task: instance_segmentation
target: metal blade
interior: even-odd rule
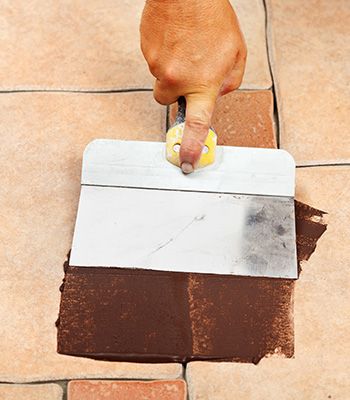
[[[79,206],[73,242],[70,264],[76,266],[132,267],[159,270],[283,278],[297,278],[296,241],[294,215],[294,202],[293,197],[259,196],[151,189],[92,186],[82,186]]]

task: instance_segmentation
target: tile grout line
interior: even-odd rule
[[[82,380],[96,381],[100,380],[109,381],[137,382],[168,381],[174,381],[184,379],[184,370],[182,370],[182,373],[176,377],[160,378],[133,378],[111,377],[102,377],[104,376],[96,377],[78,377],[74,378],[52,380],[34,381],[16,382],[0,381],[0,385],[34,385],[32,386],[38,385],[67,383],[71,381]]]
[[[151,92],[154,90],[151,88],[141,87],[137,88],[101,89],[66,89],[54,88],[50,89],[48,88],[36,89],[32,88],[24,89],[26,88],[16,89],[0,89],[0,94],[25,93],[58,93],[95,94],[108,94],[136,92]],[[261,88],[263,87],[255,88],[247,88],[241,87],[235,91],[246,92],[253,92],[270,90],[273,88]]]
[[[63,393],[62,400],[68,400],[68,385],[69,381],[68,380],[63,382],[62,382],[61,386],[63,390]]]
[[[154,90],[150,88],[128,88],[122,89],[97,89],[96,90],[92,89],[20,89],[0,90],[0,94],[24,93],[73,93],[80,94],[78,93],[85,94],[106,94],[138,92],[151,92]]]
[[[189,387],[189,383],[187,379],[187,369],[188,363],[189,362],[183,364],[183,366],[182,379],[184,380],[186,389],[186,400],[191,400],[190,398]]]
[[[307,168],[324,167],[329,167],[346,166],[350,166],[350,162],[340,162],[338,163],[332,163],[314,164],[296,165],[296,168]]]
[[[271,59],[271,55],[269,39],[269,33],[268,35],[270,24],[269,26],[269,21],[268,8],[265,0],[261,0],[264,8],[265,14],[265,39],[269,69],[271,77],[272,83],[271,89],[273,96],[273,113],[275,129],[275,132],[277,148],[280,148],[280,118],[278,112],[277,97],[276,92],[274,72],[272,66]]]

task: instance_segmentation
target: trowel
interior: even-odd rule
[[[175,125],[168,130],[166,143],[158,142],[111,140],[93,140],[86,148],[83,155],[80,198],[69,265],[80,267],[111,267],[198,273],[297,279],[297,268],[294,204],[295,176],[295,161],[286,151],[276,149],[217,146],[215,132],[210,129],[198,167],[192,174],[184,175],[179,167],[179,153],[185,120],[185,103],[180,98]]]

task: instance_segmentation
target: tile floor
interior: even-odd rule
[[[240,19],[249,50],[247,71],[240,91],[221,100],[213,120],[223,143],[227,134],[237,136],[237,144],[260,146],[263,140],[272,148],[276,143],[293,154],[297,163],[297,199],[328,212],[328,230],[320,240],[315,253],[303,267],[302,275],[296,285],[294,318],[296,347],[294,359],[267,358],[256,366],[232,363],[190,363],[184,372],[181,364],[153,364],[111,363],[57,355],[55,322],[58,312],[60,294],[58,290],[63,275],[62,264],[70,246],[79,192],[81,157],[84,146],[94,137],[163,140],[166,126],[166,110],[154,102],[151,93],[140,90],[152,88],[152,79],[140,52],[138,42],[138,21],[144,0],[128,1],[95,0],[63,2],[35,0],[29,2],[5,1],[0,11],[0,134],[1,138],[0,245],[0,399],[53,400],[67,398],[67,381],[78,379],[113,379],[117,386],[126,378],[131,386],[135,380],[161,380],[160,390],[174,390],[174,399],[183,399],[186,389],[181,378],[185,378],[190,400],[273,399],[348,399],[350,391],[350,322],[349,313],[350,273],[347,267],[349,257],[350,151],[349,133],[350,77],[348,27],[350,23],[350,6],[348,0],[327,1],[232,0]],[[273,94],[277,101],[277,126],[272,116]],[[74,384],[68,384],[68,400],[74,400]],[[102,93],[116,90],[139,89],[131,93]]]
[[[186,384],[184,380],[162,381],[113,381],[84,380],[80,381],[71,381],[68,385],[68,400],[95,400],[99,399],[104,400],[128,400],[132,399],[163,400],[186,400],[187,393],[186,388]]]

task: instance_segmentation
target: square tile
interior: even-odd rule
[[[71,381],[68,385],[68,400],[116,400],[135,400],[139,399],[146,400],[186,400],[186,384],[184,380],[162,381],[103,381],[99,380],[85,381]]]
[[[129,1],[123,0],[116,2],[112,0],[88,0],[83,2],[75,1],[59,3],[54,0],[45,1],[35,0],[28,2],[14,0],[3,3],[0,22],[0,46],[2,50],[2,56],[0,60],[0,90],[62,89],[69,90],[99,90],[145,88],[152,89],[154,80],[140,50],[139,26],[144,0]],[[270,88],[271,82],[265,40],[265,16],[262,0],[232,0],[238,15],[249,47],[249,55],[243,87],[250,88]]]
[[[36,0],[25,2],[14,0],[3,4],[0,28],[0,47],[4,50],[0,62],[0,71],[1,90],[29,89],[52,89],[89,90],[120,89],[152,87],[153,78],[149,71],[140,49],[139,38],[139,23],[144,4],[143,0],[130,1],[96,0],[60,2],[53,0],[46,1]]]
[[[55,384],[24,385],[10,384],[0,384],[0,396],[1,400],[62,400],[63,396],[63,390],[59,385]]]
[[[305,165],[350,162],[350,137],[349,133],[350,117],[349,111],[350,107],[350,41],[348,41],[350,21],[349,2],[345,0],[337,1],[336,7],[333,2],[325,0],[305,2],[301,0],[290,2],[275,0],[268,0],[269,20],[269,38],[272,68],[274,77],[280,126],[280,145],[294,156],[298,165]]]
[[[272,399],[293,400],[297,398],[306,399],[347,399],[350,391],[350,383],[348,377],[350,349],[348,338],[350,334],[350,316],[346,311],[350,300],[350,273],[348,268],[344,268],[349,258],[348,239],[350,235],[348,220],[350,197],[350,191],[348,183],[350,176],[350,167],[316,167],[297,169],[297,198],[327,212],[328,229],[319,241],[315,252],[308,261],[302,264],[303,271],[295,285],[294,306],[295,336],[295,352],[294,359],[282,359],[274,356],[263,360],[256,366],[237,363],[190,363],[187,368],[187,378],[191,400],[232,400],[232,393],[243,400],[259,400]]]
[[[241,87],[241,89],[269,89],[272,85],[272,81],[270,71],[266,39],[265,20],[265,9],[263,0],[230,0],[231,3],[237,15],[242,31],[244,35],[248,51],[248,54],[245,73]]]
[[[84,148],[94,138],[110,138],[162,140],[166,109],[154,103],[151,93],[135,93],[96,95],[91,94],[17,93],[0,95],[0,123],[3,141],[0,162],[2,166],[0,201],[0,223],[2,227],[0,234],[0,318],[1,354],[0,380],[4,382],[20,382],[98,377],[143,379],[176,378],[182,374],[182,365],[156,365],[101,362],[59,355],[56,351],[57,342],[55,322],[58,316],[60,296],[59,288],[64,274],[62,265],[70,248],[80,188],[81,159]]]
[[[259,147],[276,148],[276,140],[273,116],[273,94],[270,90],[250,91],[239,90],[228,94],[218,99],[216,105],[212,119],[212,126],[218,136],[218,145],[224,145],[250,147]],[[175,104],[170,107],[169,121],[172,125],[175,120],[177,109],[177,105]]]

